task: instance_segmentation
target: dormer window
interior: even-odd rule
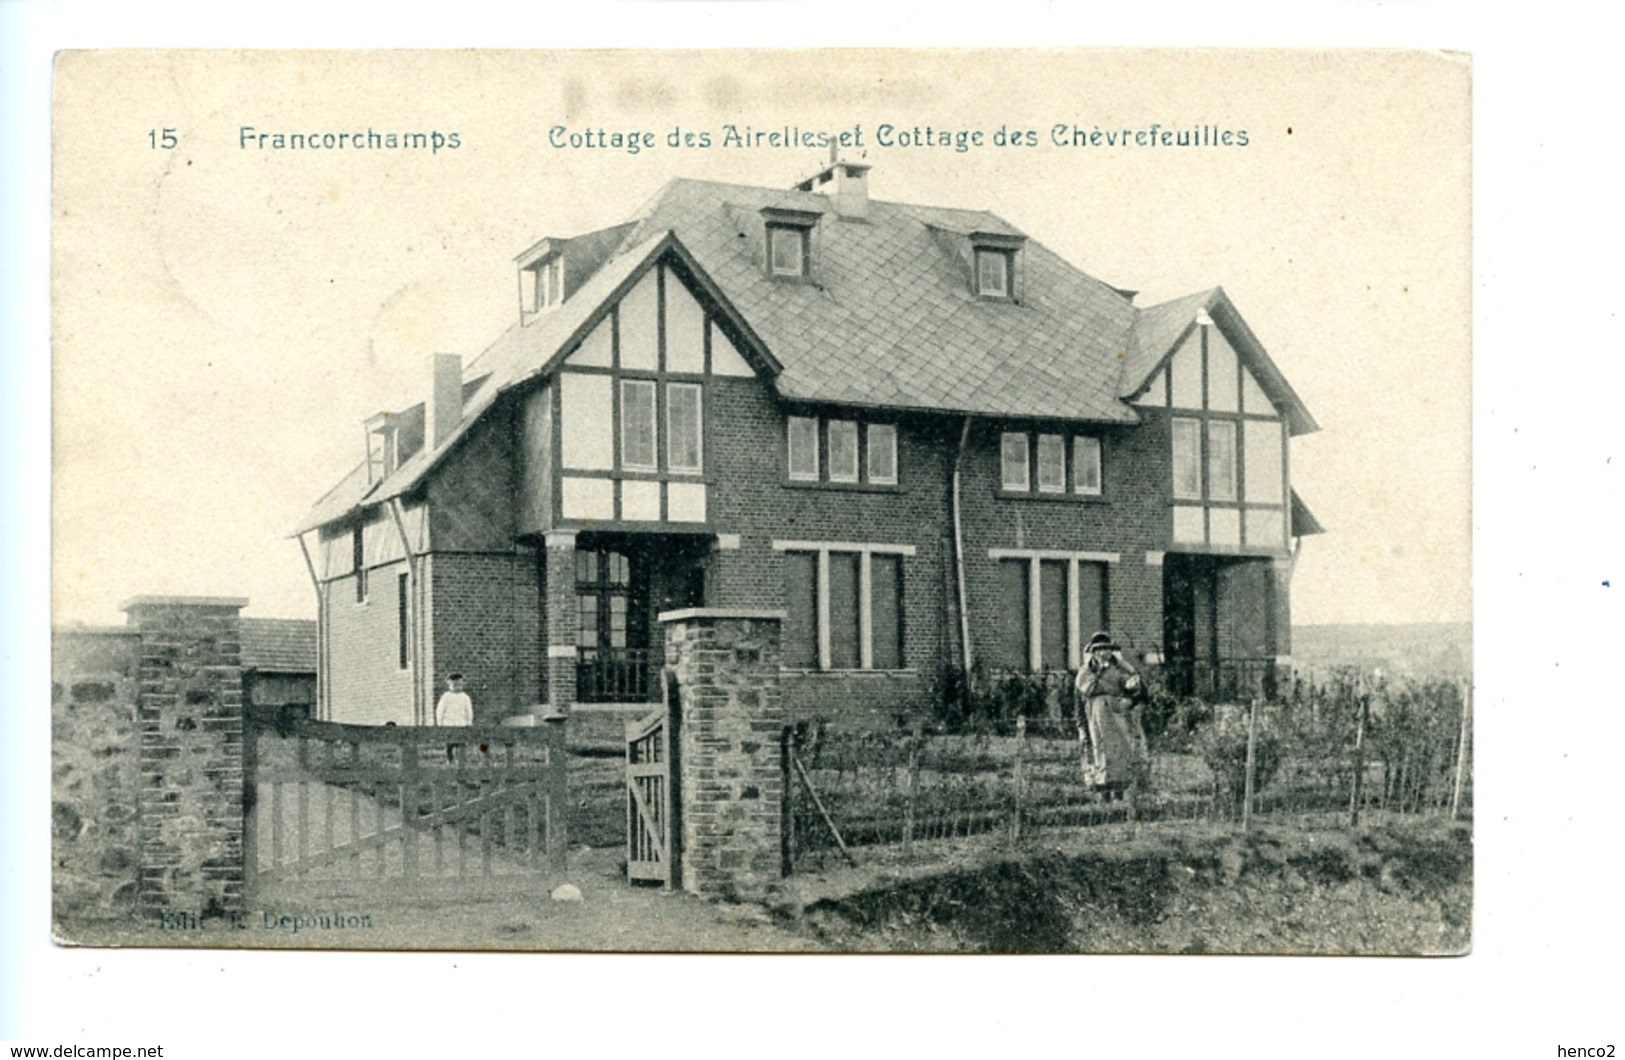
[[[553,257],[527,269],[523,293],[523,311],[529,315],[560,304],[563,300],[563,274],[564,262],[562,255]]]
[[[1014,302],[1019,300],[1021,281],[1021,256],[1026,237],[1017,234],[980,231],[969,234],[971,275],[970,280],[972,292],[977,297],[988,300]]]
[[[519,270],[519,294],[521,323],[526,322],[534,316],[563,302],[567,294],[565,270],[566,249],[569,241],[555,237],[545,237],[515,259]]]
[[[767,230],[768,236],[770,267],[772,275],[782,277],[805,277],[807,273],[807,229],[786,225],[769,225]]]
[[[822,216],[820,212],[771,206],[760,210],[765,223],[766,249],[766,271],[772,279],[788,281],[809,280],[812,276],[813,233]]]
[[[1011,296],[1010,284],[1012,251],[979,248],[976,252],[976,267],[977,293],[983,297],[1005,299]]]

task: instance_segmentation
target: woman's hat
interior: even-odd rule
[[[1090,639],[1084,651],[1089,652],[1099,649],[1114,651],[1119,650],[1108,633],[1101,631],[1094,634]]]

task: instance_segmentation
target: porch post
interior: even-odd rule
[[[544,665],[545,697],[551,711],[559,713],[568,712],[576,699],[577,621],[575,591],[576,532],[572,530],[554,530],[545,533],[543,592],[544,598],[544,636],[546,647]]]

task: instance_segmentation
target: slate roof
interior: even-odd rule
[[[1020,232],[989,213],[871,201],[865,222],[825,217],[815,235],[812,284],[776,281],[763,270],[762,208],[773,207],[830,215],[834,204],[822,194],[677,179],[654,200],[629,242],[670,230],[715,281],[785,367],[775,386],[789,400],[1029,418],[1132,423],[1137,415],[1117,398],[1120,353],[1136,314],[1128,299],[1029,240],[1023,252],[1020,303],[985,300],[972,293],[968,259],[955,252],[954,242],[976,232],[1018,237]]]
[[[312,620],[257,618],[244,617],[240,621],[241,666],[245,669],[282,673],[315,673],[317,668],[317,623]]]
[[[418,446],[383,483],[368,484],[365,466],[359,466],[316,505],[296,534],[333,521],[363,505],[406,493],[504,392],[551,371],[652,259],[671,251],[722,308],[745,340],[741,348],[788,401],[954,413],[1002,418],[1131,424],[1139,417],[1128,401],[1171,353],[1200,308],[1214,314],[1250,362],[1263,361],[1259,383],[1286,408],[1292,434],[1315,429],[1314,422],[1218,287],[1141,310],[1122,292],[1080,271],[1031,238],[1022,243],[1017,301],[989,300],[972,294],[972,235],[1024,240],[1022,232],[991,213],[870,200],[866,220],[838,218],[830,198],[820,193],[681,179],[668,183],[630,222],[557,243],[608,258],[562,305],[507,330],[465,369],[464,419],[435,451]],[[814,232],[811,282],[785,282],[766,275],[764,207],[821,215]]]

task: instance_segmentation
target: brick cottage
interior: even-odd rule
[[[320,595],[320,717],[342,722],[427,724],[446,672],[463,672],[480,722],[583,704],[659,699],[663,612],[702,606],[783,611],[781,690],[789,716],[886,717],[923,704],[951,666],[1040,673],[1074,668],[1090,633],[1104,628],[1181,691],[1232,691],[1265,681],[1289,648],[1289,580],[1298,539],[1320,529],[1289,486],[1289,439],[1318,427],[1225,293],[1217,288],[1150,307],[1078,270],[992,213],[872,201],[866,165],[839,160],[789,191],[677,179],[625,224],[571,238],[545,238],[518,257],[519,319],[471,364],[435,354],[427,402],[366,420],[367,457],[318,503],[298,533]]]

